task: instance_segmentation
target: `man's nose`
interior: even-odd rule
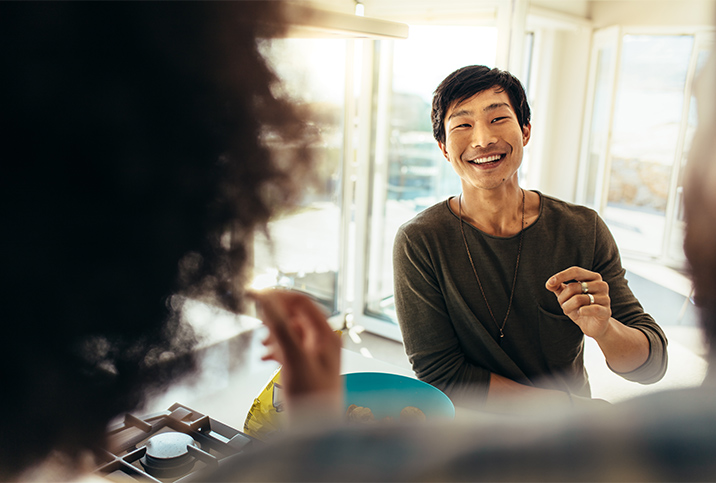
[[[498,140],[492,130],[487,126],[477,124],[473,126],[471,137],[471,147],[486,147],[491,144],[495,143]]]

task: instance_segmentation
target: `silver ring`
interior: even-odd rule
[[[581,283],[580,281],[582,294],[588,294],[588,287],[587,282],[583,281]]]
[[[594,298],[592,294],[587,293],[587,294],[589,298],[589,305],[594,304]]]

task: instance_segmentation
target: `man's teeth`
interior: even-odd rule
[[[499,160],[501,157],[501,155],[493,155],[488,157],[480,158],[471,161],[472,163],[477,164],[482,164]]]

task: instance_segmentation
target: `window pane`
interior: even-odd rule
[[[392,68],[389,92],[377,94],[387,96],[389,108],[383,113],[377,112],[377,131],[374,136],[371,219],[367,277],[365,281],[366,299],[365,313],[394,321],[392,270],[392,247],[397,228],[421,211],[441,200],[461,192],[459,179],[441,153],[433,137],[430,117],[432,93],[445,76],[458,68],[472,64],[495,65],[497,30],[492,27],[474,27],[410,26],[410,39],[393,42],[381,42],[376,51],[378,55],[392,55]]]
[[[675,158],[683,107],[685,83],[693,44],[693,36],[669,36],[630,35],[624,37],[612,135],[608,201],[604,215],[621,249],[656,256],[661,256],[664,233],[665,218],[672,168]]]
[[[344,125],[346,41],[337,39],[282,39],[272,41],[266,48],[266,52],[289,94],[298,102],[309,106],[313,121],[320,133],[320,140],[313,148],[313,155],[318,165],[317,174],[319,179],[315,186],[309,187],[299,209],[271,222],[269,226],[272,243],[262,235],[257,235],[254,244],[255,286],[279,285],[311,293],[333,314],[337,309],[336,293],[338,277],[341,217],[341,175]]]

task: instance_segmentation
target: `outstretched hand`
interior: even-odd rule
[[[585,335],[598,339],[608,330],[612,313],[609,292],[609,285],[603,281],[600,274],[575,266],[560,272],[551,277],[546,283],[546,288],[556,295],[565,315],[578,325]]]
[[[289,410],[301,405],[301,401],[313,401],[320,400],[324,409],[340,411],[342,407],[343,387],[340,372],[340,362],[341,346],[340,336],[331,329],[323,313],[309,298],[301,294],[285,290],[272,289],[248,294],[256,302],[258,315],[269,329],[269,336],[263,342],[268,351],[263,360],[274,360],[282,364],[281,381]]]

